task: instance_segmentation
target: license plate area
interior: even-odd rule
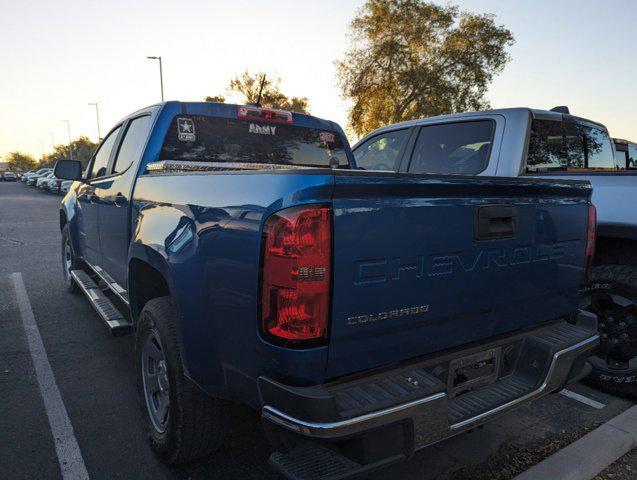
[[[481,352],[460,358],[452,360],[449,366],[448,387],[448,395],[452,397],[477,387],[492,383],[498,379],[500,369],[501,347],[497,347]]]

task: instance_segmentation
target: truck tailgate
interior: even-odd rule
[[[352,172],[338,172],[335,176],[334,205],[334,251],[332,319],[326,377],[332,378],[401,361],[533,326],[576,311],[584,266],[590,186],[588,182],[478,177],[442,177]]]

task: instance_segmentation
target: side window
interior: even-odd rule
[[[129,124],[114,163],[112,173],[120,173],[124,171],[137,159],[141,156],[144,147],[147,139],[151,124],[151,115],[146,115],[132,120]]]
[[[628,168],[631,169],[636,169],[637,167],[637,144],[628,143]]]
[[[409,173],[450,174],[478,174],[487,167],[493,141],[495,126],[495,122],[490,120],[451,123],[421,127],[411,158],[409,169]]]
[[[91,179],[101,177],[106,175],[110,155],[121,127],[118,127],[108,135],[102,143],[95,154],[89,177]]]
[[[374,136],[356,148],[353,153],[356,161],[357,167],[367,170],[384,170],[391,171],[397,169],[398,156],[407,138],[409,129],[401,129]]]
[[[627,168],[628,162],[628,155],[626,151],[618,150],[616,150],[614,154],[615,160],[615,165],[618,170],[624,170]]]
[[[555,170],[575,171],[588,169],[593,170],[615,170],[615,161],[610,139],[607,133],[601,129],[569,121],[533,120],[532,125],[526,164],[526,171],[531,173]]]

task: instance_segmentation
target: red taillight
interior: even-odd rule
[[[588,209],[588,221],[587,236],[585,258],[585,262],[584,273],[582,282],[583,286],[588,282],[591,273],[595,250],[596,236],[596,209],[593,204],[589,204]]]
[[[267,109],[259,107],[245,106],[238,106],[237,115],[239,118],[255,120],[268,121],[286,123],[292,123],[293,121],[292,113],[288,111],[271,109]]]
[[[331,208],[323,206],[311,207],[304,206],[290,208],[276,213],[268,218],[264,227],[264,239],[262,285],[262,328],[266,337],[285,344],[322,344],[327,340],[330,297],[332,212]]]

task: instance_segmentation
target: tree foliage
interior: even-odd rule
[[[221,103],[225,103],[226,100],[224,96],[222,95],[217,95],[213,96],[206,96],[204,100],[206,102],[212,102]]]
[[[264,74],[265,78],[260,103],[263,107],[287,110],[303,113],[309,113],[309,102],[307,97],[289,97],[280,91],[280,85],[281,79],[277,76],[272,77],[267,75],[263,72],[259,72],[252,74],[247,70],[232,79],[227,90],[231,94],[238,94],[242,99],[243,103],[250,104],[256,103],[259,97],[259,92]],[[218,101],[225,102],[225,97],[221,95],[205,97],[205,101]]]
[[[6,156],[6,158],[8,165],[10,171],[22,171],[24,172],[32,170],[37,167],[37,163],[33,156],[29,154],[18,151],[9,152]]]
[[[73,153],[73,159],[81,161],[84,170],[98,145],[85,136],[79,136],[76,140],[72,141],[71,145]],[[45,155],[44,160],[41,162],[42,166],[53,166],[57,160],[69,158],[69,148],[68,143],[64,145],[56,145],[53,152]]]
[[[420,0],[367,0],[350,25],[350,47],[343,59],[336,62],[338,84],[343,98],[352,102],[349,118],[351,130],[361,135],[381,126],[410,119],[463,111],[489,108],[485,93],[494,76],[501,71],[510,59],[506,48],[514,43],[513,35],[505,27],[496,25],[494,16],[489,14],[475,14],[464,11],[453,5],[438,5]]]

